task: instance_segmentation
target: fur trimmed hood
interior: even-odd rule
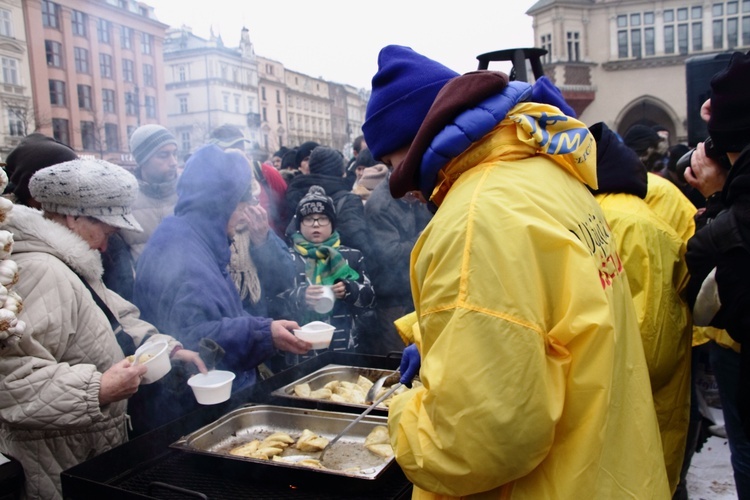
[[[14,205],[3,228],[13,233],[14,241],[12,254],[16,254],[32,252],[40,252],[52,255],[59,259],[80,275],[91,282],[101,280],[103,269],[101,255],[98,250],[91,249],[85,240],[69,229],[51,220],[44,218],[41,211],[21,205]]]

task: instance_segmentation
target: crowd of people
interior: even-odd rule
[[[528,84],[485,69],[462,75],[408,47],[390,45],[381,50],[361,136],[354,141],[351,159],[327,145],[309,141],[260,158],[236,126],[222,125],[182,163],[177,155],[177,140],[167,128],[151,123],[133,131],[129,145],[137,166],[132,172],[106,161],[79,158],[71,148],[37,132],[26,137],[7,158],[8,185],[4,195],[15,203],[3,227],[14,234],[13,257],[22,269],[14,288],[25,303],[18,316],[29,326],[19,341],[0,345],[0,451],[23,463],[27,498],[62,498],[59,472],[183,415],[197,405],[184,382],[192,374],[216,367],[236,373],[235,392],[322,352],[291,333],[305,323],[321,320],[336,327],[329,349],[380,355],[402,350],[401,382],[409,385],[418,373],[422,385],[395,398],[389,410],[389,433],[395,456],[419,498],[461,498],[476,495],[507,498],[686,498],[686,471],[701,440],[703,419],[696,405],[695,361],[705,356],[719,387],[739,499],[750,498],[750,355],[739,349],[749,328],[750,230],[745,190],[750,121],[737,113],[750,105],[744,86],[750,79],[750,55],[737,53],[711,83],[712,96],[701,109],[711,137],[710,148],[671,144],[665,128],[634,125],[621,137],[602,123],[584,124],[546,76]],[[145,368],[126,359],[141,345],[166,340],[175,369],[155,384],[141,385]],[[335,300],[332,309],[318,307],[329,289]]]
[[[248,150],[241,129],[227,124],[214,130],[206,142],[181,164],[174,135],[162,125],[148,124],[133,131],[129,145],[137,166],[132,172],[106,161],[79,158],[70,147],[40,133],[29,134],[9,155],[5,166],[9,179],[4,195],[15,203],[3,227],[14,234],[13,256],[22,270],[14,289],[25,301],[19,316],[29,327],[21,341],[0,345],[0,451],[23,464],[27,498],[60,498],[60,471],[168,422],[198,406],[185,382],[192,374],[216,367],[235,372],[234,392],[322,352],[291,333],[309,321],[324,321],[336,327],[330,349],[373,354],[405,349],[391,324],[388,341],[380,342],[376,319],[378,312],[392,305],[387,291],[380,306],[370,277],[385,282],[396,266],[408,276],[409,250],[383,246],[375,254],[368,219],[392,217],[392,221],[377,228],[382,237],[397,242],[405,230],[413,241],[430,219],[425,206],[387,215],[392,209],[377,203],[367,208],[368,193],[386,180],[387,168],[370,157],[365,166],[329,147],[310,142],[291,149],[283,148],[265,162]],[[140,384],[146,368],[126,359],[141,345],[166,339],[174,369],[156,384]],[[336,299],[332,311],[319,312],[316,306],[325,287],[330,287]],[[408,280],[400,276],[402,311],[409,312]],[[368,151],[361,136],[355,143],[355,155]],[[360,178],[367,196],[353,190]],[[294,157],[288,173],[281,165]]]

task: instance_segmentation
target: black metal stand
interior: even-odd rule
[[[528,78],[526,66],[527,58],[530,62],[534,78],[537,79],[544,75],[541,59],[549,51],[541,48],[514,48],[485,53],[477,56],[479,62],[478,69],[483,70],[488,69],[489,63],[493,61],[511,61],[513,64],[513,70],[509,76],[513,80],[528,82]]]

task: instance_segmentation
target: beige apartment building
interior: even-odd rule
[[[259,81],[258,85],[261,129],[260,148],[271,155],[283,146],[288,147],[288,134],[286,104],[287,100],[284,73],[285,69],[282,63],[258,56]]]
[[[350,85],[345,85],[345,89],[347,94],[347,117],[349,138],[352,140],[362,134],[362,125],[364,121],[367,103],[370,96],[370,90],[358,89]]]
[[[173,131],[178,139],[180,153],[187,155],[206,142],[215,128],[227,124],[239,127],[250,144],[247,149],[259,149],[261,123],[258,100],[258,86],[259,80],[258,63],[247,29],[242,30],[239,47],[228,47],[224,45],[222,38],[211,33],[210,39],[204,39],[193,34],[190,28],[169,29],[164,44],[164,69],[166,85],[166,126]]]
[[[135,128],[146,123],[164,123],[166,116],[164,110],[163,38],[167,26],[155,19],[152,6],[130,0],[23,0],[23,4],[28,46],[34,117],[36,130],[64,142],[81,154],[101,157],[127,167],[135,165],[129,153],[128,137]]]
[[[353,138],[360,134],[367,94],[350,86],[330,82],[288,69],[280,62],[255,54],[247,28],[242,30],[239,47],[226,47],[220,36],[213,35],[207,40],[193,34],[190,28],[184,26],[179,29],[169,29],[164,42],[164,54],[167,103],[167,125],[178,137],[181,153],[186,155],[205,142],[214,128],[224,124],[231,124],[240,128],[251,143],[248,147],[258,158],[265,159],[283,146],[293,148],[309,140],[345,151]]]
[[[750,0],[539,0],[527,12],[533,19],[536,45],[549,51],[543,60],[544,71],[557,85],[585,123],[590,124],[602,121],[622,135],[635,123],[665,126],[670,132],[671,143],[686,142],[688,135],[688,100],[686,78],[686,61],[699,59],[733,50],[747,51],[750,46]],[[698,95],[692,95],[691,108],[693,117],[697,103]]]
[[[332,142],[331,113],[331,101],[328,82],[319,78],[314,78],[299,72],[286,69],[285,74],[285,80],[287,92],[287,107],[289,134],[289,144],[294,147],[308,141],[313,141],[329,146]]]
[[[0,0],[0,59],[2,84],[0,88],[0,111],[2,118],[0,122],[0,160],[4,160],[12,149],[17,145],[21,138],[34,130],[36,126],[34,119],[31,89],[31,79],[28,61],[28,51],[22,4],[22,0]]]

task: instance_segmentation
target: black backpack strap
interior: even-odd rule
[[[125,332],[122,326],[112,311],[98,294],[85,279],[76,273],[80,280],[89,291],[93,299],[99,308],[103,311],[107,318],[115,335],[117,341],[126,357],[135,353],[136,347],[132,337]]]

